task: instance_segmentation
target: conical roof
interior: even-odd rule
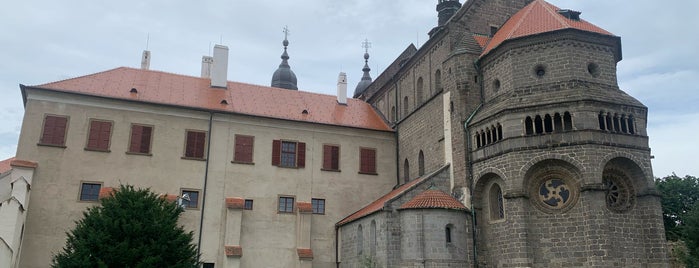
[[[288,62],[289,57],[287,51],[287,47],[289,43],[287,39],[283,40],[284,51],[281,57],[282,61],[278,68],[274,73],[272,78],[271,85],[273,87],[288,89],[293,90],[297,90],[297,79],[293,71],[292,71]]]
[[[356,87],[354,92],[354,96],[355,96],[359,95],[365,91],[368,86],[372,83],[372,79],[370,75],[370,70],[371,70],[368,65],[369,54],[367,52],[364,54],[365,64],[362,70],[363,71],[363,75],[360,81]]]
[[[430,188],[419,194],[412,199],[401,206],[400,209],[419,209],[428,208],[447,209],[466,210],[466,207],[460,202],[443,191]]]
[[[567,10],[563,10],[543,0],[535,0],[516,13],[500,28],[487,45],[480,57],[484,56],[507,40],[515,39],[527,36],[567,29],[574,29],[606,35],[613,36],[613,34],[578,17],[580,13],[575,11]]]

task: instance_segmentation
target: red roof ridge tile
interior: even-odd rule
[[[399,209],[422,209],[427,208],[444,209],[467,210],[467,208],[460,202],[450,195],[440,190],[432,189],[428,189],[417,195],[409,201],[403,204]]]
[[[0,173],[4,173],[11,170],[12,169],[11,164],[15,159],[15,157],[13,157],[0,161]]]

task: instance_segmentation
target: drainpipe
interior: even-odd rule
[[[207,151],[205,163],[205,167],[204,182],[202,192],[202,200],[200,214],[200,223],[197,248],[197,255],[199,259],[201,252],[201,245],[202,239],[204,218],[207,187],[208,175],[210,159],[211,143],[212,130],[213,112],[210,112],[210,116],[208,126]]]
[[[399,148],[400,140],[399,142],[398,128],[396,123],[394,121],[394,126],[395,130],[394,132],[396,143],[395,155],[396,167],[396,183],[397,181],[396,187],[397,187],[401,184],[400,181],[400,163]],[[399,101],[398,92],[399,92],[398,83],[394,81],[394,86],[395,84],[396,91],[394,95],[396,111],[394,120],[397,122],[398,120]]]
[[[336,268],[338,268],[340,267],[339,256],[339,238],[338,231],[339,227],[337,226],[335,226],[335,250]]]
[[[477,251],[477,243],[476,222],[476,218],[474,204],[474,189],[473,166],[472,160],[471,153],[467,151],[466,154],[467,163],[469,174],[469,184],[471,209],[472,223],[473,255],[473,259],[474,267],[478,268]],[[472,149],[472,142],[471,137],[468,126],[473,118],[481,108],[484,102],[483,81],[483,77],[480,73],[480,69],[477,63],[478,62],[474,62],[474,68],[478,74],[479,79],[478,83],[480,90],[480,103],[478,107],[473,111],[464,124],[464,128],[466,137],[466,141],[468,150]]]

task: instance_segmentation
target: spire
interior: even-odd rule
[[[283,88],[293,90],[297,90],[297,79],[294,73],[290,68],[288,61],[289,57],[287,52],[287,48],[289,44],[288,38],[289,32],[288,27],[284,26],[283,30],[285,38],[282,43],[284,47],[284,51],[281,56],[282,61],[278,69],[274,73],[272,78],[271,85],[273,87]]]
[[[365,49],[364,58],[365,60],[365,64],[362,70],[363,71],[363,75],[360,81],[355,89],[354,96],[356,96],[363,93],[366,89],[372,82],[372,79],[370,75],[370,69],[368,64],[368,60],[370,56],[367,50],[371,47],[371,43],[367,40],[369,39],[365,39],[366,40],[362,43],[362,47]]]

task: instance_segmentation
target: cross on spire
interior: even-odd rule
[[[365,50],[365,53],[368,53],[368,49],[371,48],[371,42],[368,41],[368,39],[365,39],[363,43],[362,41],[362,46]]]
[[[285,36],[285,41],[287,38],[289,34],[290,36],[290,30],[289,32],[288,26],[284,26],[283,31],[283,32]]]

